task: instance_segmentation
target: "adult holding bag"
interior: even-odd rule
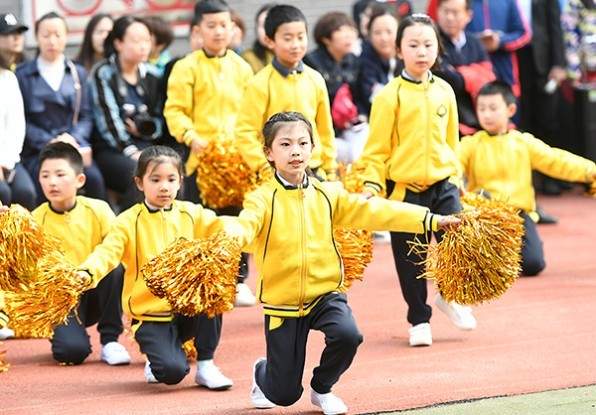
[[[336,143],[339,162],[349,163],[358,157],[362,150],[367,135],[364,128],[366,117],[359,115],[353,96],[356,90],[355,84],[358,77],[359,65],[357,57],[352,53],[357,39],[356,25],[350,17],[344,13],[338,12],[331,12],[322,16],[316,23],[314,31],[314,37],[318,45],[317,49],[307,55],[304,60],[306,64],[320,72],[324,79],[328,90],[334,127],[337,139]]]

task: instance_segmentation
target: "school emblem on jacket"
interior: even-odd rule
[[[445,105],[442,104],[438,106],[436,113],[439,117],[442,117],[447,114],[447,109]]]

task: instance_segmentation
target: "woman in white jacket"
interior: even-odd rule
[[[24,167],[20,164],[20,156],[23,146],[25,131],[25,120],[23,102],[17,79],[13,72],[8,69],[8,63],[0,52],[0,91],[2,91],[2,98],[0,102],[0,201],[5,205],[17,203],[31,210],[35,208],[36,192],[32,180]]]

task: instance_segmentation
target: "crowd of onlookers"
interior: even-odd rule
[[[80,49],[73,60],[65,55],[68,26],[65,18],[53,12],[38,18],[33,29],[25,26],[12,14],[0,14],[0,89],[4,94],[0,108],[0,199],[4,204],[19,203],[32,209],[44,200],[38,184],[38,154],[48,142],[61,141],[73,144],[84,158],[86,179],[85,195],[111,201],[116,209],[125,209],[136,201],[137,191],[131,178],[140,150],[153,144],[167,144],[188,158],[188,148],[180,144],[170,135],[163,114],[167,93],[167,81],[175,60],[168,50],[175,36],[168,23],[159,17],[124,16],[116,20],[108,14],[97,14],[89,20]],[[576,139],[569,127],[575,126],[573,105],[574,91],[580,85],[593,85],[596,79],[596,10],[593,0],[430,0],[427,12],[438,23],[443,45],[434,73],[449,82],[456,94],[462,136],[479,129],[474,107],[475,94],[486,83],[497,78],[511,85],[520,105],[514,120],[520,129],[534,133],[552,145],[578,151]],[[327,84],[339,161],[348,163],[358,158],[366,141],[368,130],[367,122],[372,100],[382,87],[401,72],[402,65],[396,49],[395,39],[400,18],[413,12],[409,1],[387,1],[359,0],[354,3],[352,16],[339,12],[329,12],[320,17],[311,32],[316,46],[304,59],[305,63],[320,72]],[[255,15],[256,37],[250,48],[242,49],[246,27],[238,13],[233,15],[234,26],[228,33],[229,48],[240,54],[256,72],[272,61],[273,54],[268,45],[263,26],[266,15],[273,4],[264,4]],[[23,33],[28,30],[35,31],[36,55],[25,58]],[[202,40],[191,20],[189,38],[190,50],[202,49]],[[194,179],[185,185],[185,197],[198,202]],[[559,192],[561,184],[544,178],[541,185],[544,191]]]

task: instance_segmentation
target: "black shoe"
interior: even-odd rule
[[[536,211],[539,217],[538,224],[557,224],[558,222],[558,218],[545,212],[539,207],[537,207]]]

